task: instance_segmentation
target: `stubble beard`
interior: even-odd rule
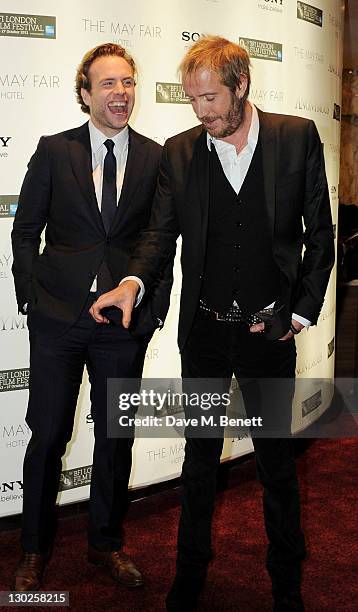
[[[238,98],[235,94],[231,92],[231,104],[230,108],[226,114],[216,117],[222,120],[224,127],[220,130],[216,130],[214,127],[211,131],[210,124],[206,127],[205,125],[206,129],[210,135],[218,139],[223,138],[230,136],[236,132],[242,123],[243,119],[245,101],[241,98]],[[205,124],[205,117],[204,122]]]

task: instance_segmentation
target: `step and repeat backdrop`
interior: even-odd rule
[[[204,33],[222,35],[246,47],[252,59],[252,80],[251,101],[264,111],[298,115],[315,120],[323,143],[334,224],[337,220],[343,23],[343,0],[311,0],[313,5],[295,0],[161,0],[149,3],[144,0],[121,1],[71,0],[0,0],[0,516],[21,513],[22,493],[22,460],[30,435],[25,419],[28,394],[29,368],[28,334],[26,316],[18,315],[11,272],[12,259],[10,235],[20,189],[28,161],[40,137],[80,125],[87,120],[75,100],[74,81],[76,67],[87,50],[102,42],[115,42],[125,46],[134,57],[138,67],[137,99],[131,123],[136,130],[163,144],[168,137],[198,123],[179,81],[176,68],[189,46]],[[318,326],[302,333],[298,338],[297,376],[312,379],[312,384],[295,397],[293,429],[297,432],[323,413],[331,397],[315,379],[333,377],[335,333],[335,274],[332,275]],[[85,372],[79,401],[73,437],[64,458],[59,502],[67,503],[88,498],[93,446],[93,423],[91,417],[88,380]],[[177,476],[180,472],[185,443],[178,439],[140,439],[135,442],[131,487],[139,487]],[[152,378],[176,378],[180,376],[180,363],[176,340],[180,287],[179,263],[176,259],[176,271],[170,310],[164,330],[156,333],[147,351],[144,376]],[[250,439],[226,439],[224,459],[250,452],[252,448]],[[51,411],[51,405],[43,405],[40,410]]]

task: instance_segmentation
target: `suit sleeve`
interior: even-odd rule
[[[170,163],[168,159],[168,148],[165,144],[159,170],[158,181],[150,220],[147,228],[141,232],[138,243],[130,262],[127,275],[133,275],[141,278],[147,290],[156,284],[164,268],[166,268],[166,275],[171,283],[171,270],[176,249],[176,241],[180,232],[174,201]]]
[[[323,303],[325,294],[334,260],[334,239],[330,205],[329,196],[324,163],[323,150],[317,129],[311,120],[307,125],[308,132],[306,166],[306,179],[303,210],[303,216],[305,227],[304,240],[305,250],[302,263],[301,276],[295,302],[292,310],[316,324]]]
[[[24,313],[23,308],[25,304],[31,301],[31,282],[34,263],[39,253],[41,234],[46,224],[51,194],[51,180],[46,140],[43,136],[39,141],[37,149],[30,160],[25,178],[20,192],[18,208],[15,216],[12,233],[13,264],[12,268],[19,311]]]

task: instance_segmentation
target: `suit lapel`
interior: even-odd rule
[[[120,198],[118,204],[117,210],[111,230],[111,234],[118,223],[122,223],[126,212],[141,182],[141,178],[144,172],[148,154],[148,149],[145,145],[145,141],[139,134],[129,127],[129,132],[128,153],[124,177]]]
[[[95,192],[92,174],[92,156],[89,132],[87,123],[77,129],[74,137],[68,141],[69,154],[72,168],[80,188],[85,198],[88,202],[91,210],[93,214],[103,230],[104,230],[101,214],[99,209]]]
[[[193,172],[192,177],[193,181],[197,186],[200,204],[201,222],[201,238],[203,250],[205,254],[207,235],[209,203],[209,152],[207,144],[207,133],[203,128],[194,146],[193,159]]]
[[[276,176],[276,146],[274,129],[267,115],[258,109],[258,111],[260,126],[259,136],[262,148],[262,157],[264,180],[264,188],[271,234],[273,236],[275,220],[275,198]]]
[[[92,211],[104,232],[105,232],[95,192],[92,174],[92,156],[88,124],[88,122],[76,130],[75,136],[68,143],[71,165],[80,188],[87,201],[88,201]],[[143,140],[140,135],[129,127],[129,135],[128,154],[123,184],[116,214],[111,229],[111,234],[119,222],[121,222],[140,183],[140,178],[144,171],[148,153]]]

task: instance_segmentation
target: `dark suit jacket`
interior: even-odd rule
[[[276,325],[283,336],[288,330],[292,311],[316,323],[321,308],[334,259],[334,241],[329,198],[326,180],[322,147],[316,127],[312,121],[297,117],[270,114],[259,111],[260,131],[263,158],[264,184],[274,258],[280,270],[280,294],[276,303],[277,315]],[[129,272],[141,278],[146,286],[150,287],[178,235],[182,234],[182,254],[181,258],[183,275],[179,329],[179,347],[184,348],[198,305],[205,259],[208,220],[209,190],[208,150],[205,131],[200,125],[168,140],[164,146],[157,190],[150,223],[130,263]],[[303,244],[306,251],[302,259]]]
[[[86,301],[93,281],[105,257],[115,285],[126,275],[128,261],[138,237],[139,230],[146,226],[149,219],[156,185],[161,149],[160,145],[129,128],[129,148],[123,186],[115,219],[108,235],[105,231],[96,198],[92,176],[92,159],[88,123],[80,127],[40,139],[37,149],[30,161],[22,187],[12,233],[13,253],[14,257],[13,270],[18,305],[21,312],[25,303],[29,304],[32,324],[40,331],[52,335],[61,335],[76,321]],[[158,325],[157,317],[164,320],[169,304],[169,297],[172,280],[170,264],[165,273],[158,276],[136,315],[136,325],[134,331],[138,335],[152,332]],[[45,248],[39,255],[40,237],[45,226]]]

